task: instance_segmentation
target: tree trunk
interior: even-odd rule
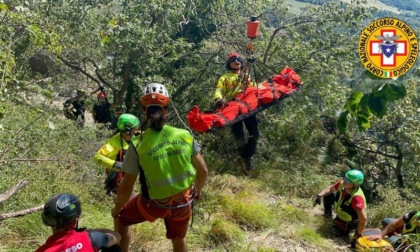
[[[395,170],[397,178],[398,186],[399,188],[403,188],[405,187],[402,174],[403,155],[403,154],[398,144],[395,144],[395,149],[397,153],[397,162]]]

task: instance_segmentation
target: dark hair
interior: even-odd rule
[[[150,128],[155,131],[158,132],[162,130],[164,125],[166,121],[164,113],[164,108],[160,106],[148,106],[146,110],[146,116],[147,118],[145,123],[146,123],[150,121]],[[143,128],[143,127],[144,123],[142,126],[142,130]]]

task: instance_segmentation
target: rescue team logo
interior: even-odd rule
[[[365,68],[373,74],[382,78],[395,78],[401,76],[409,71],[414,66],[418,56],[418,41],[416,35],[411,27],[401,20],[393,18],[382,18],[370,23],[363,31],[359,39],[358,48],[361,61]]]

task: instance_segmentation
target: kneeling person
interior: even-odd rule
[[[81,205],[77,197],[71,194],[56,194],[45,203],[42,214],[42,219],[44,224],[52,228],[53,235],[49,237],[45,244],[38,248],[35,252],[77,251],[74,248],[81,251],[98,251],[102,249],[113,248],[113,251],[119,251],[119,246],[118,244],[121,238],[120,234],[114,231],[106,229],[94,229],[88,230],[82,229],[78,229],[78,222],[81,211]]]
[[[367,221],[366,208],[366,200],[363,192],[360,186],[364,179],[363,173],[358,170],[350,170],[344,175],[346,176],[333,184],[327,187],[318,194],[316,199],[315,204],[320,204],[322,197],[324,202],[324,216],[328,217],[332,215],[333,208],[337,216],[333,221],[333,226],[336,231],[338,236],[347,236],[352,230],[356,229],[356,237],[359,237],[362,233],[365,227]]]
[[[394,247],[398,245],[400,239],[397,234],[402,234],[402,235],[414,233],[420,233],[420,211],[413,211],[409,212],[400,217],[396,219],[390,218],[385,218],[382,222],[383,229],[380,235],[375,235],[368,238],[372,239],[370,240],[379,241],[387,235],[389,240]]]

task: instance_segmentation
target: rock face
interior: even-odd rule
[[[40,51],[40,52],[36,54],[29,58],[29,65],[32,71],[39,73],[45,76],[51,76],[59,72],[60,70],[59,66],[57,64],[54,59],[54,57],[50,55],[46,52]]]

